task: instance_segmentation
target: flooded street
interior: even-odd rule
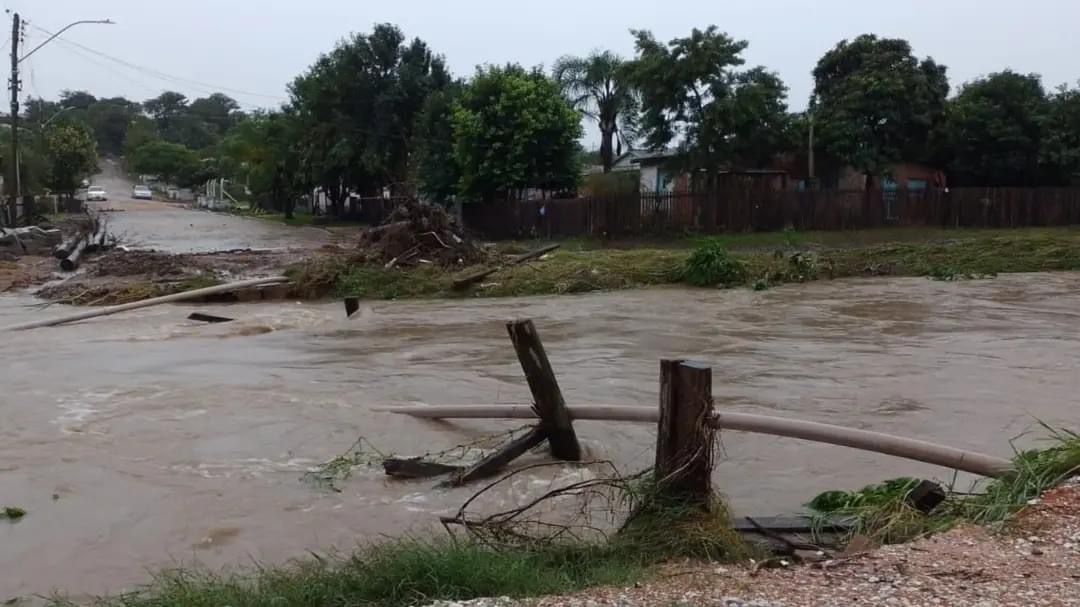
[[[119,237],[122,244],[135,249],[152,249],[169,253],[202,253],[243,249],[317,248],[334,240],[331,231],[316,227],[294,227],[271,221],[212,212],[191,210],[179,204],[131,199],[132,183],[114,163],[104,162],[101,173],[94,178],[94,183],[105,188],[109,196],[109,201],[90,203],[96,208],[118,212],[105,213],[110,233]]]
[[[1079,391],[1080,275],[1006,275],[995,280],[949,283],[909,278],[822,282],[764,292],[657,290],[533,299],[368,304],[358,320],[344,321],[340,303],[306,305],[283,303],[210,307],[239,321],[210,327],[183,320],[196,306],[161,306],[64,327],[5,335],[5,364],[0,377],[0,502],[29,511],[18,524],[0,524],[0,598],[63,589],[75,593],[114,592],[146,580],[149,568],[196,561],[212,566],[275,562],[433,524],[439,514],[458,507],[472,490],[430,491],[431,482],[388,483],[379,470],[360,470],[334,494],[300,481],[304,471],[343,452],[361,435],[385,453],[416,454],[448,447],[515,426],[499,422],[435,423],[369,411],[390,404],[528,403],[529,393],[503,326],[512,317],[534,318],[569,403],[656,405],[659,358],[691,358],[712,364],[717,407],[855,426],[1008,456],[1010,439],[1036,427],[1036,420],[1076,428],[1075,396]],[[842,448],[727,432],[715,481],[740,513],[773,514],[795,510],[817,492],[909,474],[951,479],[950,471]],[[626,472],[650,466],[655,435],[651,426],[584,421],[576,426],[592,456],[612,459]],[[65,311],[60,306],[34,311],[30,297],[0,297],[0,325]]]

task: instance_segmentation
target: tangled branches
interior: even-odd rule
[[[471,539],[496,549],[517,546],[548,545],[561,542],[590,542],[609,538],[610,533],[618,528],[618,520],[635,508],[644,483],[651,469],[628,476],[622,476],[611,461],[594,461],[574,465],[575,469],[588,478],[564,484],[554,479],[546,491],[527,500],[519,506],[489,514],[475,513],[482,508],[482,499],[507,486],[512,486],[519,476],[535,474],[539,469],[550,468],[566,469],[566,462],[540,463],[515,470],[482,488],[465,502],[454,516],[440,518],[450,535],[456,535],[455,530],[463,531]],[[594,476],[597,469],[603,472]]]

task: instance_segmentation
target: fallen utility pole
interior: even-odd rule
[[[66,324],[92,318],[106,316],[121,312],[163,304],[177,302],[234,291],[239,289],[285,283],[290,280],[284,276],[254,279],[177,293],[136,302],[89,310],[66,316],[57,318],[4,327],[0,331],[19,331]]]
[[[740,413],[713,413],[710,424],[718,429],[773,435],[847,447],[904,458],[989,477],[1000,477],[1014,470],[1012,463],[1005,459],[908,438],[814,422]],[[536,415],[530,406],[471,405],[467,406],[409,406],[380,408],[375,410],[429,419],[535,419]],[[572,420],[626,421],[631,422],[659,422],[660,409],[648,407],[611,405],[565,406]]]
[[[60,267],[63,272],[72,272],[78,269],[81,257],[85,253],[90,252],[90,242],[89,237],[84,236],[78,243],[68,256],[60,260]]]

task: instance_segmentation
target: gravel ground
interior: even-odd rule
[[[1020,515],[1006,530],[997,534],[983,528],[968,526],[910,544],[890,547],[850,558],[782,569],[764,569],[754,573],[750,567],[690,564],[665,569],[656,580],[630,588],[595,589],[576,595],[515,602],[505,598],[437,603],[431,607],[664,607],[689,606],[756,607],[847,607],[852,605],[978,607],[1080,606],[1080,486],[1075,485],[1054,489]]]

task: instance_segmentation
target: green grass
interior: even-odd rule
[[[482,597],[507,596],[516,598],[569,593],[599,585],[625,585],[648,578],[655,564],[682,557],[730,562],[747,558],[751,553],[731,526],[726,507],[718,497],[711,512],[687,506],[651,508],[605,542],[591,543],[566,539],[537,541],[518,536],[494,546],[467,540],[441,540],[401,539],[368,546],[345,558],[315,556],[283,567],[261,567],[254,570],[217,573],[202,569],[175,569],[157,574],[146,586],[124,595],[101,598],[92,604],[102,607],[259,607],[273,605],[296,607],[396,606],[425,604],[435,600],[465,600]],[[76,605],[59,596],[50,603],[55,607]]]
[[[933,230],[889,229],[857,232],[744,234],[676,242],[679,246],[658,246],[646,244],[636,248],[594,248],[595,242],[579,240],[571,241],[542,261],[502,269],[464,292],[455,292],[451,287],[454,277],[477,268],[445,269],[429,266],[384,270],[381,265],[366,265],[339,258],[312,260],[291,270],[300,296],[354,295],[372,299],[385,299],[437,297],[548,295],[637,288],[662,285],[692,284],[762,289],[788,283],[835,278],[886,276],[930,277],[941,281],[989,277],[1002,273],[1080,270],[1080,230],[1062,229],[1010,230]],[[711,251],[709,259],[716,260],[715,251],[726,250],[724,268],[741,270],[714,282],[686,272],[695,251]],[[539,245],[535,243],[502,243],[499,250],[513,255]]]
[[[280,568],[261,568],[256,571],[220,574],[202,570],[174,570],[158,574],[147,587],[129,594],[99,600],[94,604],[105,607],[256,607],[274,606],[305,607],[386,606],[421,605],[434,600],[462,600],[490,596],[522,597],[571,592],[591,586],[628,583],[644,574],[644,564],[632,555],[618,553],[605,546],[555,547],[539,550],[496,551],[475,544],[402,540],[362,549],[347,559],[315,558]],[[58,607],[76,604],[57,597],[51,604]]]
[[[1080,435],[1043,426],[1050,435],[1048,440],[1052,444],[1046,448],[1018,451],[1013,459],[1015,471],[1000,478],[985,481],[976,486],[974,494],[952,495],[928,515],[913,509],[906,501],[908,493],[917,485],[917,481],[904,478],[866,487],[858,491],[831,491],[820,494],[807,505],[813,512],[831,517],[850,518],[856,523],[852,532],[868,536],[882,543],[899,543],[946,530],[960,523],[995,525],[1008,522],[1034,499],[1080,473]]]

